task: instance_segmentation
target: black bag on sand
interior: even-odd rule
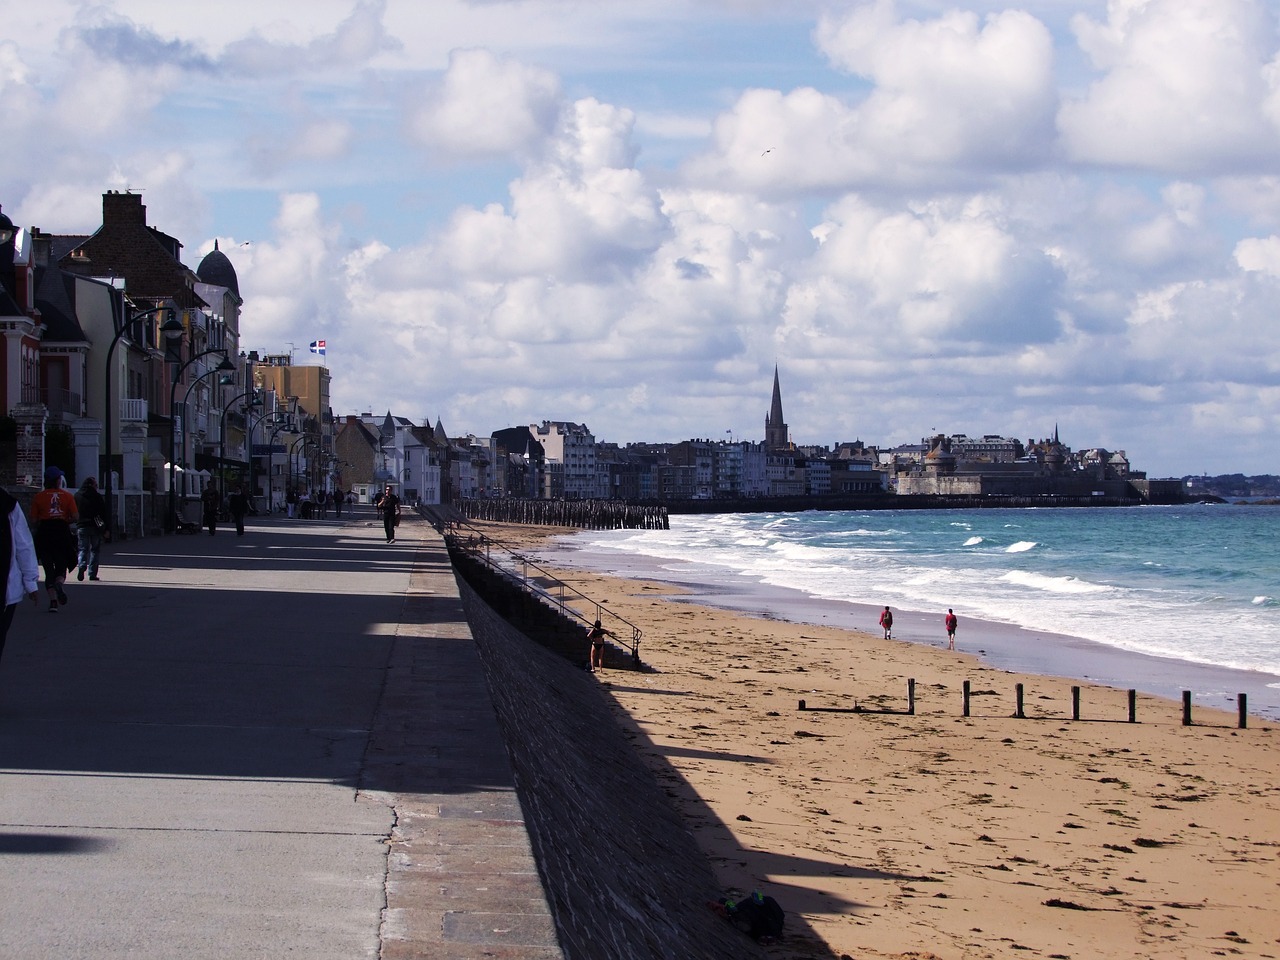
[[[738,901],[724,900],[725,912],[731,921],[755,940],[767,942],[782,936],[785,919],[785,913],[775,899],[755,891],[748,898]]]

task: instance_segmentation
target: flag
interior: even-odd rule
[[[309,348],[311,353],[325,356],[326,352],[326,340],[320,339],[322,340],[311,341]]]

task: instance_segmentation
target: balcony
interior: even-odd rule
[[[43,404],[51,417],[59,417],[76,418],[81,416],[83,412],[80,394],[63,389],[57,388],[25,386],[21,392],[21,403],[30,405]]]
[[[144,399],[120,399],[119,418],[121,422],[147,422],[148,416],[148,402]]]

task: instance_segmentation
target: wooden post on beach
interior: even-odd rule
[[[963,682],[963,717],[970,717],[970,705],[971,683],[968,679]]]
[[[1076,721],[1080,721],[1080,704],[1081,688],[1078,686],[1072,686],[1072,719]]]
[[[799,702],[798,707],[799,711],[806,711],[806,701],[802,698]]]
[[[1192,725],[1191,709],[1192,692],[1185,689],[1182,693],[1182,725],[1187,726]]]
[[[915,714],[915,679],[911,678],[908,681],[908,714],[914,716]]]
[[[1239,693],[1237,698],[1238,712],[1238,729],[1246,729],[1247,725],[1247,695],[1243,693]]]
[[[1015,718],[1020,719],[1025,719],[1024,706],[1024,684],[1018,683],[1016,686],[1016,705]]]
[[[1128,723],[1136,723],[1136,690],[1130,689],[1128,692]]]

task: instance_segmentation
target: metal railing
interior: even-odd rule
[[[506,544],[463,522],[453,520],[445,538],[447,547],[462,551],[485,565],[488,569],[548,604],[562,616],[580,622],[590,628],[598,619],[607,630],[612,623],[621,624],[630,635],[628,641],[619,636],[624,630],[608,632],[621,642],[627,643],[635,666],[640,667],[639,646],[644,633],[638,626],[580,591],[530,559],[513,546]],[[593,613],[584,613],[582,609],[589,609]]]

